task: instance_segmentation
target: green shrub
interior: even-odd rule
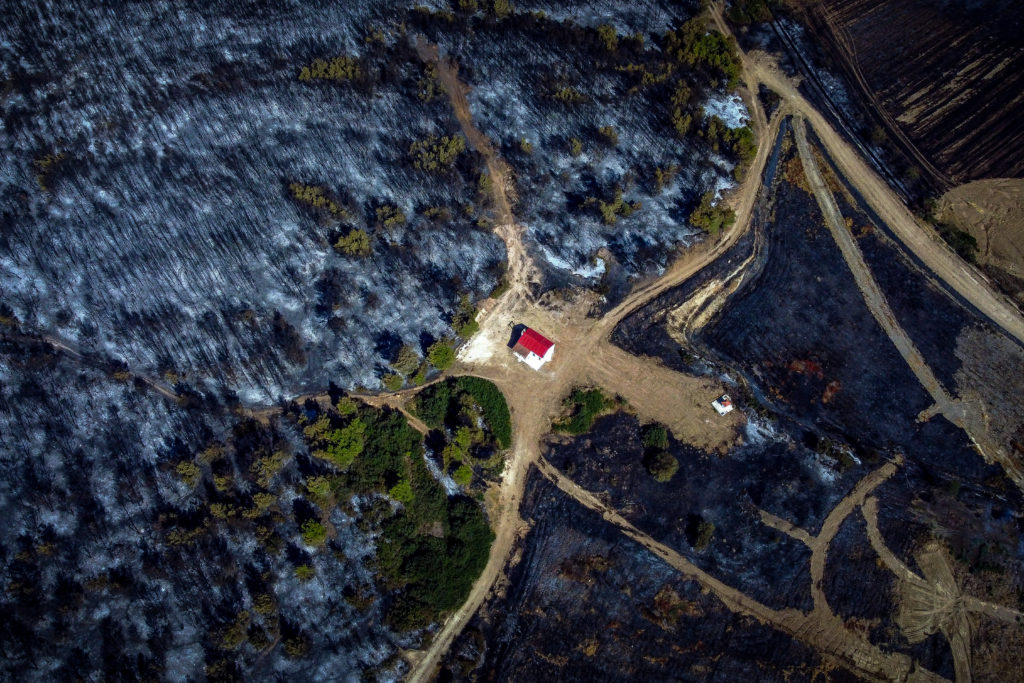
[[[479,330],[479,325],[476,319],[477,310],[470,300],[468,294],[463,294],[460,298],[460,302],[457,310],[453,316],[452,325],[458,335],[464,339],[468,339]]]
[[[672,479],[678,470],[679,466],[678,460],[666,451],[656,450],[645,457],[645,466],[650,474],[658,481],[664,483]]]
[[[936,224],[936,228],[942,238],[961,258],[972,263],[976,262],[976,254],[978,250],[978,244],[976,238],[968,232],[961,230],[954,225],[949,223],[943,222]]]
[[[316,574],[315,568],[304,564],[295,568],[294,572],[297,578],[304,582],[311,580]]]
[[[308,520],[301,525],[301,535],[304,543],[309,546],[320,547],[326,542],[326,528],[321,524],[313,520]]]
[[[697,531],[697,538],[694,547],[697,551],[703,551],[708,547],[712,538],[716,528],[714,523],[702,519],[699,523]]]
[[[382,383],[385,389],[392,392],[396,392],[402,389],[404,382],[404,378],[399,374],[387,374],[382,379]]]
[[[575,435],[585,434],[590,429],[597,415],[604,411],[608,403],[600,389],[593,388],[591,389],[575,389],[564,402],[570,413],[568,417],[556,421],[553,426],[555,430]]]
[[[573,157],[579,157],[582,153],[582,142],[577,138],[574,137],[569,139],[570,152]]]
[[[652,423],[643,427],[642,432],[642,442],[645,448],[664,449],[668,448],[668,433],[666,427],[658,423]]]

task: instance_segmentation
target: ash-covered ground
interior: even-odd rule
[[[53,681],[79,678],[197,680],[204,675],[222,680],[233,675],[314,679],[356,677],[361,670],[393,670],[396,647],[408,645],[383,624],[383,605],[374,586],[372,536],[355,523],[356,511],[336,509],[329,515],[336,533],[327,551],[318,552],[302,543],[296,511],[311,505],[303,484],[314,469],[296,432],[270,429],[213,411],[178,407],[152,392],[45,353],[6,354],[0,362],[0,510],[5,521],[0,538],[5,617],[0,635],[0,674],[7,680]],[[272,493],[273,505],[266,515],[220,518],[210,513],[224,486]],[[181,463],[202,462],[197,453],[217,454],[216,472],[190,484]],[[276,469],[258,489],[249,465],[274,452]],[[304,581],[294,570],[301,565],[311,567],[315,575]]]
[[[441,174],[415,169],[408,150],[414,140],[458,132],[445,98],[425,102],[418,94],[424,66],[395,27],[404,14],[386,3],[122,4],[6,3],[0,45],[4,64],[2,202],[5,229],[0,237],[0,283],[4,300],[24,326],[53,335],[84,350],[97,350],[150,375],[171,372],[196,386],[224,385],[253,402],[322,386],[326,375],[348,386],[377,387],[378,365],[393,359],[379,349],[381,338],[399,337],[410,343],[450,333],[448,318],[461,292],[484,297],[497,282],[505,252],[496,236],[477,228],[464,208],[476,201],[478,158],[465,152],[452,170]],[[356,59],[361,76],[348,81],[299,80],[303,66],[342,55]],[[372,252],[368,258],[350,258],[331,249],[336,238],[353,227],[370,232]],[[291,196],[292,183],[320,188],[345,214],[312,209]],[[401,210],[405,223],[380,228],[376,209],[386,206]],[[423,215],[435,207],[445,221]]]
[[[464,29],[450,31],[448,20],[424,21],[423,28],[463,65],[462,75],[472,89],[468,100],[479,127],[495,142],[514,170],[518,200],[517,217],[527,225],[530,248],[552,287],[572,283],[611,288],[613,279],[651,273],[667,265],[679,247],[691,246],[703,233],[688,223],[688,217],[706,190],[717,194],[734,184],[735,155],[704,129],[712,118],[731,131],[749,124],[746,104],[726,87],[726,79],[717,73],[703,74],[699,63],[687,67],[685,103],[690,119],[689,134],[680,135],[674,127],[670,103],[677,76],[665,80],[663,64],[668,57],[664,34],[699,13],[698,3],[683,3],[669,9],[656,2],[614,5],[598,2],[556,8],[540,3],[518,8],[514,21],[495,23],[476,18],[453,20]],[[627,204],[614,215],[603,215],[598,203],[613,204],[618,200]],[[641,85],[645,73],[652,82]]]

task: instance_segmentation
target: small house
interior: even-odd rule
[[[512,349],[513,354],[520,360],[535,370],[539,370],[546,363],[552,359],[554,350],[554,343],[534,330],[527,327],[522,332]]]
[[[712,405],[718,414],[723,416],[734,410],[734,406],[729,395],[724,393],[723,395],[715,399],[712,403]]]

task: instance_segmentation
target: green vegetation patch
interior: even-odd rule
[[[363,405],[344,416],[329,408],[312,417],[304,414],[298,418],[314,455],[335,462],[329,447],[359,424],[360,447],[338,475],[331,478],[335,496],[340,500],[355,494],[386,494],[403,505],[392,515],[390,504],[377,507],[381,529],[378,545],[377,565],[383,585],[391,591],[392,601],[386,617],[390,625],[399,630],[422,628],[462,603],[487,560],[494,536],[479,504],[463,496],[449,497],[428,470],[423,455],[423,437],[397,412]],[[316,520],[302,524],[303,542],[316,546],[325,543],[326,532]],[[295,571],[303,581],[313,577],[312,570],[304,565]]]
[[[576,388],[563,402],[569,414],[553,422],[553,430],[574,435],[584,434],[590,430],[596,417],[608,409],[616,405],[616,402],[605,397],[599,388]]]
[[[502,450],[511,446],[511,416],[505,397],[494,383],[478,377],[465,376],[435,384],[423,390],[413,404],[413,411],[425,424],[435,430],[446,427],[470,426],[473,417],[474,409],[478,410],[495,442]]]
[[[363,70],[358,58],[342,55],[328,61],[320,58],[315,59],[308,65],[301,68],[298,77],[300,81],[307,82],[317,80],[327,80],[337,82],[355,81],[363,77]]]
[[[939,234],[942,238],[960,257],[969,262],[975,263],[978,249],[978,244],[976,238],[969,233],[958,228],[952,224],[944,222],[939,222],[935,226]]]
[[[731,226],[735,220],[735,212],[721,203],[713,206],[714,193],[709,191],[703,194],[699,205],[690,215],[690,223],[711,235],[716,235],[724,228]]]
[[[459,155],[465,151],[465,140],[460,134],[450,136],[429,136],[421,140],[417,140],[410,144],[409,154],[412,159],[414,167],[420,170],[438,173],[448,172],[454,165]]]

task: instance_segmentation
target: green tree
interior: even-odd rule
[[[415,373],[419,367],[420,363],[420,357],[415,347],[410,344],[404,344],[399,351],[397,358],[392,364],[395,371],[405,376],[409,376]]]
[[[396,392],[402,389],[405,380],[401,374],[394,373],[392,374],[388,374],[383,377],[381,381],[385,389],[392,392]]]
[[[509,0],[494,0],[493,5],[493,11],[495,16],[499,19],[504,19],[511,15],[514,9]]]
[[[582,153],[582,143],[578,138],[572,137],[569,142],[570,146],[570,152],[573,157],[579,157]]]
[[[385,205],[376,209],[376,214],[379,226],[386,230],[393,230],[398,227],[400,227],[406,223],[406,216],[398,206]]]
[[[713,205],[714,193],[710,191],[703,194],[699,206],[690,214],[690,223],[711,235],[716,235],[719,231],[732,225],[735,220],[735,212],[722,204]]]
[[[306,545],[317,547],[322,546],[326,541],[326,528],[321,524],[313,520],[308,520],[301,525],[301,533],[303,541]]]
[[[455,353],[452,340],[447,339],[443,339],[437,341],[429,347],[427,357],[430,363],[436,368],[443,371],[448,368],[454,363],[455,357]]]
[[[334,246],[336,250],[346,255],[358,257],[365,257],[369,256],[371,252],[370,239],[368,234],[362,229],[353,229],[346,235],[338,239]]]
[[[465,487],[471,483],[473,475],[473,470],[465,464],[463,464],[453,473],[453,480],[458,486]]]
[[[610,52],[616,52],[618,45],[618,38],[616,30],[614,27],[608,24],[603,24],[597,27],[597,32],[606,49]]]
[[[347,469],[358,456],[362,453],[366,443],[366,424],[361,418],[356,417],[346,426],[333,432],[328,439],[329,444],[326,453],[329,460],[341,469]]]

